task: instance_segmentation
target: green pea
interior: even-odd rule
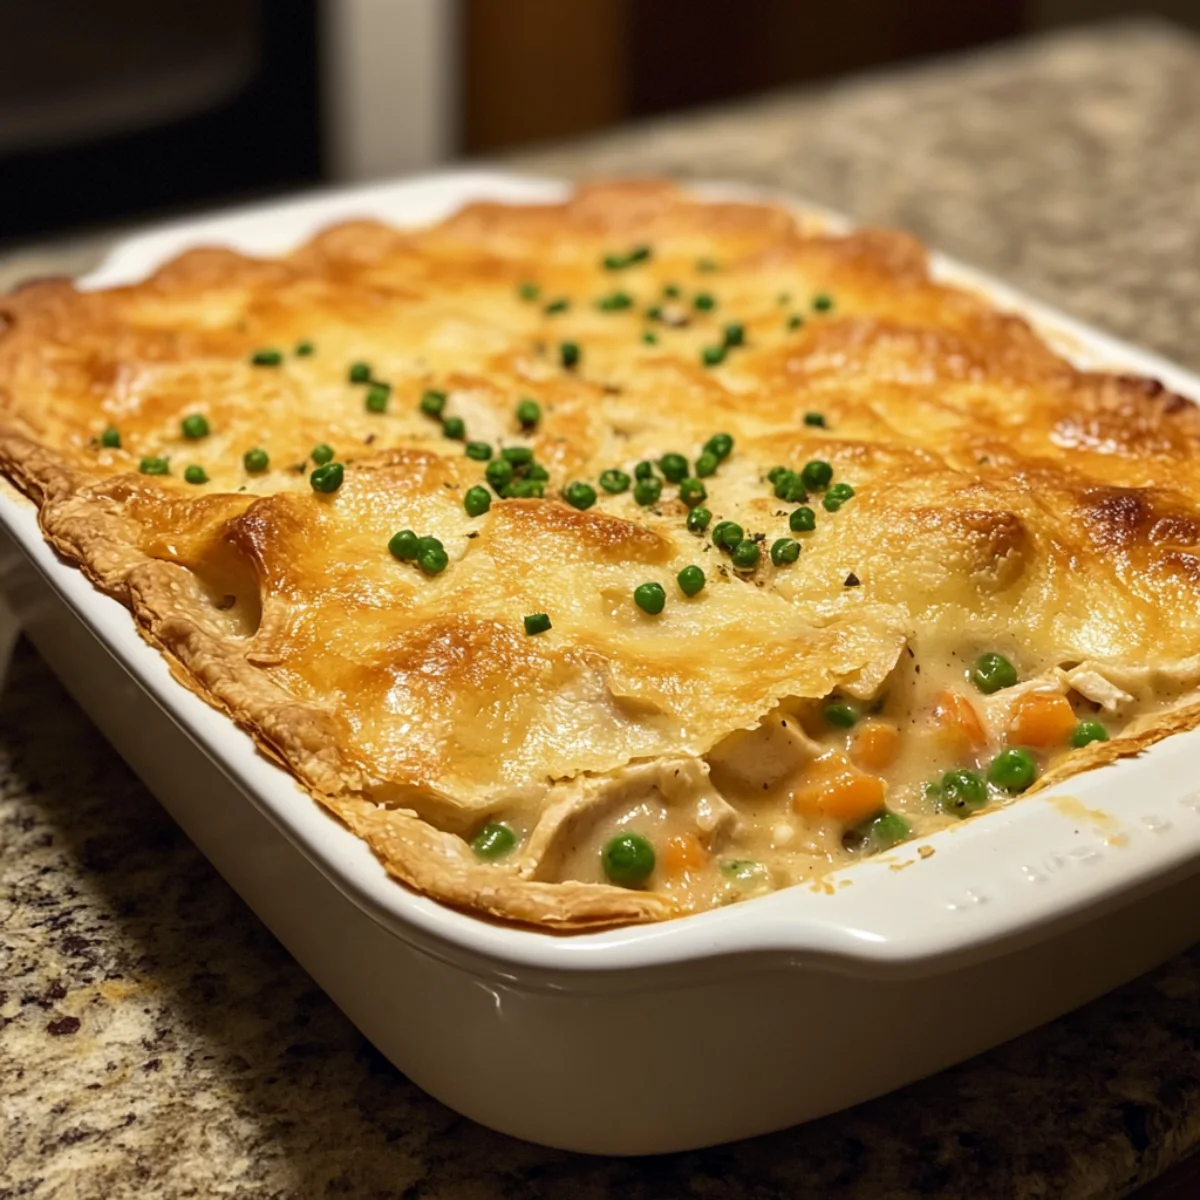
[[[826,418],[822,413],[813,411],[805,413],[804,420],[805,425],[815,427],[826,428]]]
[[[387,409],[390,390],[390,385],[383,383],[373,383],[368,389],[365,397],[364,404],[366,410],[373,413],[383,413]]]
[[[618,311],[630,308],[634,304],[633,297],[623,291],[615,291],[602,297],[596,302],[596,306],[600,311],[609,312]]]
[[[645,612],[651,615],[657,615],[661,613],[665,605],[666,597],[665,591],[661,585],[656,582],[648,582],[640,585],[634,590],[633,596],[635,604]]]
[[[426,415],[437,418],[441,416],[447,401],[447,392],[435,389],[428,389],[422,393],[419,403],[420,411]]]
[[[802,327],[804,323],[804,319],[802,315],[798,314],[792,314],[788,319],[786,323],[786,327],[789,331],[793,331]]]
[[[570,300],[566,297],[559,297],[545,306],[543,310],[546,315],[551,316],[560,314],[568,310],[570,306]]]
[[[783,494],[781,498],[787,503],[801,503],[807,500],[808,492],[801,477],[792,473],[784,482]]]
[[[466,491],[463,502],[466,513],[471,517],[476,517],[487,513],[491,506],[491,495],[487,489],[481,486],[473,486]]]
[[[1024,792],[1032,785],[1037,775],[1037,764],[1032,754],[1024,748],[1017,748],[1004,751],[993,760],[988,770],[988,780],[996,786],[1012,793]]]
[[[1015,685],[1018,681],[1017,671],[1012,663],[1000,653],[988,652],[978,657],[973,666],[971,673],[971,680],[979,691],[985,694],[992,694],[998,691]]]
[[[702,348],[701,353],[701,361],[704,366],[710,367],[720,365],[726,356],[727,350],[724,345],[709,345]]]
[[[699,593],[705,585],[705,575],[701,567],[691,565],[681,570],[677,576],[677,582],[682,592],[688,597],[692,597]]]
[[[843,844],[847,849],[866,855],[876,854],[891,848],[908,838],[911,831],[908,822],[898,814],[886,809],[849,830],[843,838]]]
[[[452,440],[464,440],[466,432],[465,422],[462,418],[456,417],[445,417],[442,422],[442,431],[445,438]]]
[[[742,539],[731,549],[731,556],[733,565],[737,570],[748,571],[756,568],[760,560],[760,548],[758,542],[748,539]]]
[[[704,507],[698,507],[691,510],[687,515],[686,526],[690,533],[702,534],[712,519],[711,511]]]
[[[489,443],[481,441],[468,441],[465,446],[465,454],[467,457],[477,461],[487,461],[492,458],[493,450]]]
[[[773,470],[778,472],[773,480],[774,488],[774,494],[777,498],[782,500],[786,499],[789,489],[793,483],[797,482],[799,478],[796,473],[784,468],[777,468]]]
[[[207,419],[202,414],[193,414],[184,418],[181,424],[181,430],[184,437],[193,440],[199,439],[209,435],[210,429]]]
[[[850,728],[861,718],[861,711],[857,705],[844,701],[836,701],[825,706],[823,710],[823,716],[829,724],[839,728]]]
[[[715,526],[712,533],[712,542],[722,550],[731,551],[743,539],[744,531],[740,525],[731,521],[722,521]]]
[[[829,311],[833,308],[834,302],[832,297],[826,293],[819,293],[812,299],[812,306],[815,311],[824,313]]]
[[[821,490],[828,486],[833,476],[833,468],[829,463],[821,460],[813,460],[806,464],[799,475],[806,487],[811,491]]]
[[[988,800],[987,788],[983,779],[977,772],[967,769],[959,769],[946,772],[942,777],[936,788],[938,804],[943,812],[962,818],[985,806]]]
[[[705,273],[712,273],[719,270],[719,264],[713,259],[709,257],[703,257],[696,260],[695,268],[698,272]]]
[[[476,856],[485,860],[497,859],[511,852],[516,844],[516,837],[511,828],[501,823],[488,823],[471,839],[470,846]]]
[[[315,351],[315,344],[310,340],[305,339],[297,343],[294,349],[294,354],[298,357],[307,357],[313,355]]]
[[[682,294],[679,285],[673,283],[669,283],[664,285],[662,290],[665,297],[671,299],[677,298]]]
[[[501,453],[501,458],[516,467],[525,466],[533,462],[534,452],[531,447],[518,445],[502,448]]]
[[[321,466],[331,462],[334,457],[334,449],[327,444],[321,443],[314,447],[309,456],[316,466]]]
[[[597,497],[595,489],[585,482],[572,482],[563,491],[563,498],[571,506],[581,511],[589,508],[595,504]]]
[[[569,370],[575,368],[579,363],[581,356],[581,350],[577,343],[571,342],[562,342],[559,346],[560,361],[563,368]]]
[[[243,454],[243,462],[245,470],[249,473],[255,474],[265,472],[269,466],[269,455],[260,448],[253,448]]]
[[[815,511],[809,506],[800,506],[789,515],[789,527],[792,532],[810,532],[815,530]]]
[[[720,432],[711,436],[704,445],[703,450],[712,454],[722,461],[730,455],[734,445],[734,438],[727,433]]]
[[[719,465],[719,460],[715,454],[705,451],[699,455],[695,462],[695,473],[697,477],[709,477],[715,473]]]
[[[548,469],[536,462],[532,462],[526,469],[526,476],[527,480],[545,482],[549,480],[550,476]]]
[[[689,478],[682,481],[679,488],[679,497],[690,509],[703,501],[707,498],[707,489],[699,479]]]
[[[442,544],[437,538],[425,537],[419,540],[419,547],[417,557],[418,566],[426,574],[431,576],[441,573],[448,564],[448,556]]]
[[[352,364],[348,371],[348,380],[352,383],[365,383],[370,380],[371,372],[369,364],[360,361]]]
[[[724,340],[725,346],[730,348],[742,346],[744,342],[745,333],[743,324],[739,322],[729,322],[724,327]]]
[[[641,335],[641,339],[644,344],[651,345],[657,345],[659,341],[658,334],[651,330],[644,330]]]
[[[163,457],[143,457],[139,464],[139,472],[146,475],[169,475],[169,460]]]
[[[638,480],[634,490],[634,499],[640,506],[647,507],[655,503],[660,499],[662,488],[662,481],[656,478]]]
[[[507,459],[502,457],[489,462],[485,470],[485,479],[498,493],[512,481],[514,472],[513,464]]]
[[[601,857],[604,874],[612,883],[627,887],[638,887],[645,883],[655,869],[656,857],[651,843],[644,837],[635,833],[624,833],[609,840],[602,849]]]
[[[800,553],[800,544],[792,538],[779,538],[773,542],[770,553],[772,562],[776,566],[790,565],[797,561]]]
[[[512,480],[503,490],[501,495],[505,498],[544,498],[544,482],[539,480],[535,481],[527,478],[521,478]]]
[[[329,462],[316,468],[310,475],[310,483],[314,491],[327,494],[335,492],[342,484],[344,476],[344,469],[342,464],[337,462]]]
[[[250,360],[253,365],[271,367],[279,366],[282,362],[283,356],[279,350],[271,348],[261,348],[253,352]]]
[[[853,487],[846,483],[836,483],[831,486],[824,495],[822,503],[827,512],[837,512],[845,502],[852,498],[855,494]]]
[[[209,477],[203,467],[194,464],[185,467],[184,478],[187,483],[197,485],[209,482]]]
[[[1074,748],[1081,748],[1093,742],[1101,742],[1109,740],[1109,735],[1104,725],[1098,721],[1089,719],[1079,722],[1071,736],[1071,743]]]
[[[634,476],[636,480],[644,480],[652,478],[654,474],[653,464],[649,461],[643,460],[636,464],[634,471]]]
[[[699,311],[712,311],[716,306],[716,299],[709,293],[697,293],[693,299],[693,305]]]
[[[630,486],[630,478],[628,474],[618,469],[611,468],[603,471],[599,477],[600,486],[607,492],[611,494],[618,494],[626,491]]]
[[[420,548],[418,535],[412,529],[404,529],[393,535],[388,544],[388,548],[393,556],[402,561],[416,560]]]
[[[777,485],[780,480],[794,474],[786,467],[782,465],[777,465],[768,472],[766,478],[773,485]]]
[[[518,422],[524,429],[530,429],[537,425],[542,415],[541,407],[534,399],[526,397],[518,402],[515,409],[515,415]]]
[[[540,286],[533,282],[523,282],[518,285],[517,291],[520,298],[525,301],[535,301],[540,297],[541,291]]]
[[[667,453],[659,461],[659,469],[666,480],[673,483],[679,483],[688,476],[688,462],[683,455],[676,453]]]
[[[119,431],[114,427],[110,426],[103,430],[100,436],[100,441],[101,445],[107,448],[121,448],[121,439]]]

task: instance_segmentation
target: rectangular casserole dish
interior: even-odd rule
[[[332,820],[235,726],[173,680],[165,660],[138,637],[127,611],[58,559],[38,530],[33,507],[6,487],[0,495],[3,587],[23,627],[78,700],[209,858],[356,1024],[397,1066],[450,1107],[506,1133],[564,1148],[606,1153],[652,1153],[704,1145],[774,1129],[836,1110],[945,1067],[1084,1002],[1182,949],[1200,934],[1200,794],[1192,764],[1200,757],[1200,731],[1174,735],[1143,754],[852,868],[821,889],[795,888],[723,909],[655,925],[566,937],[501,926],[445,908],[391,881],[365,844]],[[538,201],[562,197],[564,184],[466,171],[309,198],[171,226],[123,241],[84,287],[131,282],[189,246],[220,243],[260,255],[282,252],[332,221],[366,215],[401,225],[426,224],[475,199]],[[1200,380],[1158,359],[1108,339],[935,255],[935,277],[984,292],[992,302],[1029,317],[1055,348],[1078,363],[1152,375],[1184,395],[1200,396]],[[881,1013],[913,1014],[901,1041]],[[739,1069],[736,1093],[718,1083],[732,1061]]]

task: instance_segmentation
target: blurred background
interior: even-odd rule
[[[0,0],[0,244],[303,187],[378,177],[604,129],[612,125],[1019,37],[1060,26],[1134,14],[1154,14],[1200,29],[1200,0],[719,0],[173,0]]]

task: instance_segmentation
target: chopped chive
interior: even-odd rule
[[[650,259],[652,251],[648,245],[637,245],[625,253],[610,253],[605,255],[602,260],[602,264],[606,270],[621,270],[644,262]]]
[[[250,359],[252,365],[271,367],[280,366],[284,357],[278,349],[270,348],[261,348],[253,352]]]
[[[545,632],[551,629],[551,621],[548,615],[544,613],[536,613],[524,617],[524,628],[527,636],[534,636]]]
[[[607,312],[620,311],[632,307],[634,302],[629,293],[622,291],[615,291],[600,298],[596,303],[596,307],[601,311]]]
[[[315,351],[315,345],[313,341],[305,339],[295,345],[294,354],[298,357],[307,357],[313,355]]]
[[[543,312],[547,315],[556,315],[568,310],[570,306],[570,300],[566,297],[559,297],[545,306]]]

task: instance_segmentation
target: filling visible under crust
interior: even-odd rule
[[[1029,678],[1021,676],[1018,653],[907,649],[883,685],[866,701],[842,694],[781,703],[756,728],[728,734],[701,760],[669,760],[633,766],[604,779],[574,785],[569,818],[556,825],[537,867],[538,878],[649,887],[669,893],[686,910],[710,908],[809,880],[1016,798],[1067,755],[1119,735],[1134,720],[1162,711],[1180,698],[1191,682],[1140,670],[1119,681],[1087,663]],[[489,821],[476,832],[471,847],[485,860],[519,859],[528,830],[519,813]]]

